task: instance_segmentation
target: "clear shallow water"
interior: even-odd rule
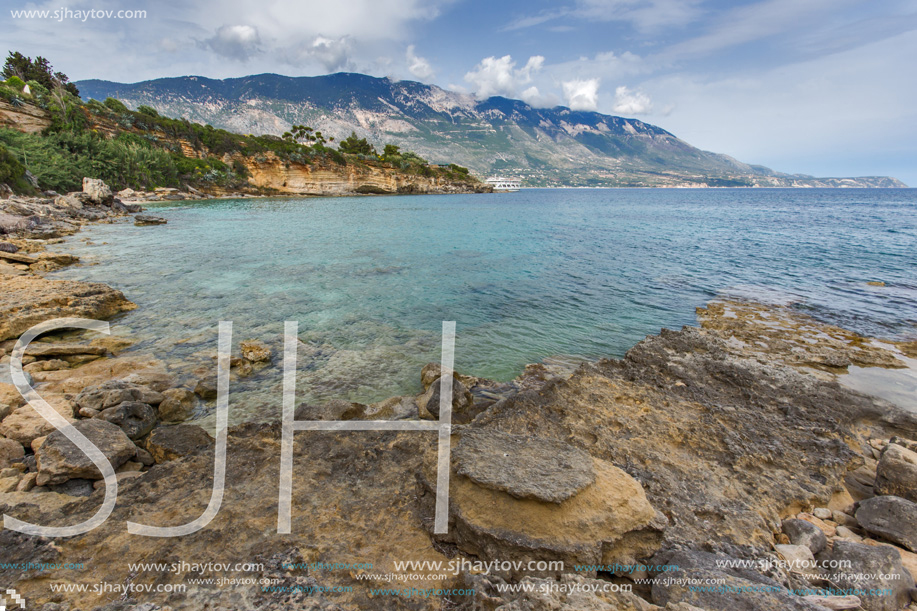
[[[313,346],[301,355],[301,391],[305,397],[370,401],[418,391],[420,366],[438,358],[441,321],[457,320],[456,369],[499,380],[518,376],[525,364],[556,356],[575,359],[619,356],[648,333],[695,322],[694,309],[718,294],[729,294],[781,302],[791,301],[818,318],[877,337],[917,337],[917,190],[524,190],[514,194],[249,200],[225,200],[154,208],[150,211],[170,220],[166,226],[99,225],[88,227],[61,248],[92,264],[56,272],[55,277],[99,281],[117,287],[141,307],[118,320],[117,326],[143,339],[138,348],[156,350],[159,355],[200,362],[216,351],[216,321],[234,320],[235,340],[258,337],[278,346],[284,320],[299,320],[302,340]],[[280,372],[277,368],[233,387],[266,409],[280,405]],[[884,281],[885,287],[868,286],[867,281]]]

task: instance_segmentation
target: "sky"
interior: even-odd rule
[[[662,127],[695,146],[786,172],[828,176],[891,175],[917,187],[917,0],[571,0],[567,1],[399,0],[55,0],[47,2],[0,1],[0,29],[6,49],[44,57],[73,80],[95,78],[125,82],[188,74],[222,78],[269,72],[301,77],[345,71],[419,81],[485,98],[493,94],[522,99],[535,106],[562,106],[636,118]],[[19,10],[52,10],[48,18],[13,16]],[[117,18],[118,11],[146,11],[145,18]]]

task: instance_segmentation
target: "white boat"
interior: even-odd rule
[[[493,177],[486,179],[485,183],[493,186],[494,192],[511,192],[518,191],[522,185],[520,180],[497,177]]]

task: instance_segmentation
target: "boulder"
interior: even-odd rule
[[[31,447],[32,442],[37,438],[50,434],[55,428],[29,405],[24,405],[5,418],[0,423],[0,436],[15,440],[27,448]],[[44,397],[47,403],[69,422],[74,422],[73,405],[63,396],[56,395]]]
[[[270,362],[272,355],[272,349],[263,342],[256,340],[245,340],[240,343],[240,348],[243,358],[254,363],[263,362]]]
[[[157,411],[149,404],[136,401],[125,401],[116,406],[102,410],[98,417],[119,426],[130,439],[134,440],[144,437],[152,431],[157,422]]]
[[[0,478],[0,493],[10,493],[16,491],[20,480],[19,475],[15,476]]]
[[[0,422],[13,411],[24,404],[24,400],[14,385],[5,383],[0,383]]]
[[[180,424],[171,426],[163,426],[155,429],[151,434],[146,443],[146,449],[152,456],[156,463],[161,463],[206,450],[212,446],[214,442],[210,435],[201,427],[193,425]]]
[[[202,399],[206,401],[216,399],[218,394],[217,381],[217,376],[215,375],[199,379],[194,388],[194,393]]]
[[[917,503],[917,452],[896,443],[889,443],[882,452],[876,469],[875,492],[880,495],[894,495]]]
[[[136,305],[127,300],[122,293],[103,284],[63,280],[49,280],[35,276],[0,276],[0,341],[18,338],[24,331],[41,322],[62,317],[74,317],[98,319],[108,318],[122,312],[134,309]]]
[[[71,479],[101,479],[102,475],[92,461],[60,431],[56,430],[50,434],[36,454],[38,472],[42,476],[39,480],[40,485],[59,484]],[[72,425],[93,443],[100,450],[116,469],[135,455],[137,448],[124,432],[116,425],[100,419],[80,420]]]
[[[28,492],[35,488],[37,476],[38,474],[34,472],[30,472],[23,475],[18,484],[16,490],[18,492]]]
[[[738,559],[720,554],[691,550],[684,550],[659,555],[651,560],[652,564],[675,566],[676,570],[658,574],[652,586],[652,599],[655,604],[668,609],[677,604],[689,604],[704,610],[755,611],[768,611],[776,609],[803,611],[825,611],[822,607],[791,594],[781,583],[750,568],[730,568],[723,566],[732,563],[735,567]],[[720,587],[702,588],[692,584],[715,584]]]
[[[863,529],[900,545],[913,552],[917,552],[917,504],[903,498],[894,496],[878,496],[860,502],[856,511],[856,519]]]
[[[22,444],[15,440],[0,437],[0,469],[10,467],[12,464],[21,462],[24,456],[24,449]]]
[[[83,180],[83,192],[91,202],[97,205],[110,206],[113,202],[113,194],[109,186],[104,183],[101,179],[96,179],[85,177]]]
[[[9,214],[0,212],[0,235],[5,234],[14,234],[31,230],[40,224],[40,218],[37,216],[22,216]]]
[[[500,490],[518,499],[534,499],[555,503],[562,503],[596,481],[592,461],[588,453],[560,441],[522,435],[514,435],[487,429],[472,429],[462,435],[453,452],[457,473],[484,487]]]
[[[87,408],[101,411],[118,405],[125,402],[139,402],[151,405],[159,405],[165,399],[164,395],[146,387],[121,380],[110,380],[99,385],[86,388],[78,394],[74,401],[79,408]]]
[[[850,566],[846,569],[832,570],[832,582],[836,587],[862,590],[867,592],[860,596],[862,603],[862,608],[868,611],[896,611],[910,603],[909,590],[914,587],[914,580],[902,564],[900,555],[893,548],[886,546],[873,546],[841,540],[835,540],[832,548],[818,555],[817,559],[822,566],[832,566],[832,563],[849,562],[849,564],[834,564],[834,566]],[[869,594],[868,590],[891,589],[891,594]]]
[[[809,548],[813,554],[818,554],[826,548],[827,544],[827,538],[823,531],[809,521],[794,518],[785,520],[782,523],[783,532],[787,535],[790,541],[794,545],[804,545]]]
[[[452,422],[459,424],[470,422],[473,417],[474,398],[469,390],[457,378],[453,377],[452,384]],[[430,419],[438,419],[440,412],[440,397],[441,385],[438,381],[430,385],[424,394],[418,397],[417,402],[421,418]]]
[[[526,457],[528,468],[514,471],[522,481],[511,484],[484,465],[484,460],[471,460],[459,452],[466,475],[458,473],[455,463],[450,483],[449,532],[444,535],[437,534],[433,537],[442,543],[453,544],[466,553],[485,559],[509,560],[535,557],[562,561],[568,564],[632,564],[636,559],[650,557],[659,549],[664,520],[650,505],[640,484],[626,473],[607,462],[590,457],[592,475],[586,475],[581,455],[570,453],[568,462],[552,460],[540,451]],[[421,490],[418,500],[425,515],[434,515],[436,471],[436,452],[430,452],[418,477]],[[559,483],[561,474],[577,472],[577,488],[589,477],[593,481],[576,491]],[[499,451],[497,443],[482,444],[488,452]],[[476,482],[470,475],[488,481],[487,486]],[[564,498],[562,502],[546,501],[541,498]],[[511,495],[507,489],[527,497],[521,498]],[[530,443],[539,444],[533,437]]]
[[[789,570],[795,572],[808,576],[818,576],[817,565],[813,554],[809,547],[805,545],[777,544],[775,547],[776,551],[780,554],[789,566]]]
[[[442,369],[440,363],[430,362],[423,366],[421,373],[421,382],[425,393],[429,389],[431,385],[441,377],[442,373]],[[453,372],[453,377],[460,381],[468,388],[472,388],[475,384],[479,382],[479,378],[462,374],[458,372]]]
[[[134,225],[137,226],[147,226],[167,224],[167,220],[161,217],[151,215],[141,214],[136,214],[134,217],[135,220]]]
[[[174,388],[163,391],[164,400],[158,406],[159,417],[166,422],[180,422],[189,419],[197,406],[198,402],[196,395],[188,389],[182,388]]]

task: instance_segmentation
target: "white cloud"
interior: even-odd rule
[[[625,86],[618,86],[615,92],[615,100],[613,110],[616,113],[630,116],[651,113],[653,105],[649,96],[641,91],[633,91]]]
[[[350,43],[349,38],[345,36],[337,39],[331,39],[321,36],[317,36],[313,41],[308,54],[313,58],[320,62],[329,72],[333,72],[341,70],[348,64],[350,51]]]
[[[406,57],[408,65],[408,69],[412,75],[421,80],[426,80],[431,79],[434,75],[434,71],[431,65],[427,59],[416,55],[414,45],[408,45],[406,53]]]
[[[485,58],[471,71],[465,75],[465,81],[472,84],[477,97],[486,98],[497,95],[513,98],[518,96],[519,89],[524,85],[531,83],[534,74],[538,72],[543,68],[545,59],[543,56],[531,56],[522,68],[515,69],[516,63],[509,54],[499,58],[493,56]]]
[[[520,99],[533,107],[541,108],[558,106],[559,102],[558,97],[552,93],[542,94],[538,88],[534,85],[521,92]]]
[[[224,25],[218,29],[213,37],[204,41],[205,46],[222,56],[239,61],[246,61],[259,51],[260,39],[257,28],[247,25]]]
[[[567,104],[572,110],[596,111],[598,104],[598,90],[600,82],[596,77],[592,79],[576,80],[566,81],[562,83],[563,94]]]

